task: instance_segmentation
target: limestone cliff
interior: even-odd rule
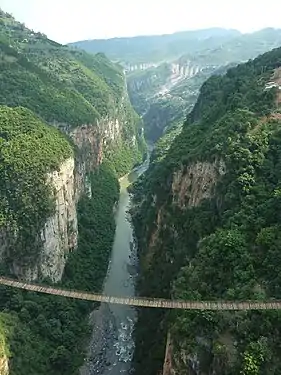
[[[118,177],[130,171],[133,166],[141,160],[145,145],[141,132],[140,119],[134,111],[128,98],[124,74],[121,67],[110,62],[103,54],[89,55],[80,50],[68,48],[48,39],[44,34],[32,32],[0,9],[1,38],[0,43],[0,73],[2,85],[0,97],[0,273],[15,278],[49,283],[62,281],[71,289],[100,290],[106,273],[109,256],[114,237],[114,225],[113,208],[119,195]],[[17,374],[52,374],[63,368],[66,373],[76,373],[85,356],[83,350],[86,341],[88,317],[91,305],[82,306],[74,301],[59,300],[34,294],[28,294],[12,289],[1,288],[0,311],[6,311],[16,327],[16,332],[2,331],[8,347],[3,357],[0,338],[0,373],[6,375],[9,357],[11,372]],[[35,316],[28,310],[28,304],[36,308]],[[52,322],[58,322],[55,329]]]
[[[38,238],[38,246],[39,250],[36,262],[32,263],[21,259],[13,261],[12,272],[19,277],[30,280],[35,280],[39,278],[48,278],[54,282],[57,282],[61,280],[66,262],[68,253],[76,249],[78,238],[78,230],[76,206],[82,194],[92,195],[91,186],[88,178],[89,174],[99,166],[103,159],[107,150],[116,147],[119,141],[122,141],[121,133],[122,127],[118,118],[114,119],[106,119],[101,121],[96,125],[86,125],[80,126],[72,130],[65,129],[68,133],[77,149],[76,158],[71,158],[64,161],[60,166],[59,170],[48,174],[46,182],[52,186],[55,205],[54,215],[48,218]],[[0,247],[1,251],[0,255],[5,252],[5,244],[8,244],[4,237],[8,235],[4,231],[0,235]],[[135,132],[128,141],[137,149]]]
[[[172,204],[183,210],[194,207],[198,207],[202,201],[207,200],[212,198],[214,194],[214,189],[220,179],[226,172],[225,163],[221,160],[213,163],[205,162],[199,162],[193,163],[185,168],[181,168],[174,173],[171,186],[172,198]],[[197,362],[196,356],[191,355],[183,350],[180,353],[174,350],[173,340],[173,336],[169,331],[167,338],[164,363],[163,368],[163,375],[179,375],[179,369],[184,368],[188,375],[192,375],[196,374]],[[157,216],[157,231],[151,238],[149,247],[153,248],[155,245],[155,235],[159,236],[159,234],[163,229],[164,223],[159,220],[159,214],[160,212],[160,217],[163,217],[163,209],[161,209]],[[176,226],[173,226],[172,233],[177,247],[178,236]],[[159,245],[162,243],[159,240]]]
[[[211,198],[212,194],[212,190],[216,183],[219,177],[225,173],[225,165],[223,161],[211,164],[207,162],[197,162],[182,169],[174,173],[172,185],[173,199],[173,203],[177,205],[182,209],[189,207],[195,207],[199,205],[202,200]]]
[[[10,370],[9,362],[10,352],[9,338],[10,334],[14,327],[14,324],[11,324],[12,320],[8,319],[8,315],[1,313],[0,314],[0,375],[8,375],[10,374],[9,370]]]
[[[113,115],[109,115],[91,124],[87,124],[74,127],[69,125],[53,122],[53,129],[58,128],[67,135],[70,142],[64,139],[68,149],[71,145],[76,155],[62,159],[57,167],[49,166],[51,171],[44,175],[37,183],[38,189],[44,178],[44,184],[50,188],[50,196],[53,203],[52,213],[47,215],[43,222],[39,223],[33,217],[29,223],[33,228],[28,230],[32,235],[31,243],[24,245],[17,225],[12,222],[7,221],[6,225],[1,225],[0,219],[0,262],[6,266],[12,274],[24,279],[33,280],[40,278],[48,278],[54,282],[61,281],[68,253],[75,250],[77,246],[78,231],[76,205],[83,194],[92,195],[91,186],[89,176],[102,162],[104,158],[112,155],[112,167],[116,167],[114,157],[118,154],[122,159],[122,150],[130,149],[130,156],[126,155],[128,163],[124,167],[129,168],[136,162],[141,154],[138,148],[139,144],[139,132],[136,124],[137,120],[129,104],[125,91]],[[25,225],[24,217],[29,215],[30,208],[24,209],[20,215],[11,208],[11,218],[15,216],[17,222],[23,220],[21,226]],[[41,216],[37,200],[41,200],[40,192],[34,200],[34,210],[38,211],[37,216]],[[4,181],[4,191],[10,183],[9,175],[6,182]],[[34,173],[38,162],[34,154]],[[22,205],[26,206],[26,200],[22,200]],[[19,178],[15,175],[14,182]],[[45,155],[49,158],[47,149]],[[29,183],[35,185],[35,180]],[[27,194],[23,189],[21,194]],[[15,183],[14,191],[18,188]],[[40,150],[36,151],[40,154]]]
[[[277,49],[245,64],[232,68],[224,75],[212,77],[203,84],[197,103],[185,122],[181,131],[161,160],[152,165],[146,177],[136,186],[135,193],[136,210],[135,221],[141,263],[140,293],[154,297],[188,300],[272,300],[280,298],[280,271],[276,259],[280,252],[280,203],[279,198],[280,176],[280,112],[279,87],[271,84],[280,66],[281,49]],[[146,311],[139,313],[139,324],[148,326],[136,328],[137,342],[135,360],[136,374],[193,375],[251,374],[272,374],[281,368],[279,349],[280,326],[278,318],[271,312],[238,312],[180,311],[169,313],[152,311],[149,323]],[[267,324],[256,324],[259,319]]]
[[[15,260],[13,264],[13,270],[16,275],[24,277],[25,279],[34,280],[39,278],[37,277],[49,278],[54,282],[59,281],[62,276],[68,253],[76,248],[77,245],[78,231],[75,192],[74,167],[74,157],[66,160],[60,165],[60,169],[49,174],[46,181],[52,186],[53,190],[55,206],[54,215],[48,218],[40,234],[40,238],[42,245],[38,256],[37,261],[33,267],[27,266],[23,268]]]
[[[148,231],[150,233],[148,243],[147,259],[153,258],[153,253],[156,249],[156,245],[161,246],[162,241],[159,237],[160,233],[168,227],[167,222],[167,218],[170,204],[183,212],[189,208],[197,207],[205,200],[211,199],[213,197],[216,185],[220,179],[225,173],[225,164],[223,160],[220,160],[213,163],[205,162],[196,162],[191,164],[184,168],[183,166],[173,173],[173,176],[169,185],[169,194],[171,198],[171,202],[164,203],[160,205],[158,203],[158,196],[154,195],[152,199],[155,212],[154,230]],[[170,224],[170,229],[175,241],[177,238],[177,230]],[[173,219],[170,215],[168,219]]]
[[[9,365],[8,358],[6,356],[2,356],[2,358],[0,354],[0,375],[8,375],[9,373]],[[1,342],[0,344],[0,351],[1,349]]]
[[[194,210],[213,198],[218,184],[226,172],[225,161],[217,159],[213,162],[202,161],[192,162],[187,165],[177,165],[173,173],[166,180],[161,192],[156,186],[153,194],[140,203],[138,210],[147,214],[153,222],[143,227],[140,234],[140,218],[135,216],[136,233],[139,239],[140,257],[143,275],[148,275],[149,285],[142,280],[139,288],[144,288],[146,294],[166,298],[170,297],[169,288],[174,275],[178,272],[180,263],[183,257],[187,257],[187,246],[184,241],[186,237],[186,228],[189,222],[188,215],[189,210]],[[174,337],[171,331],[165,338],[160,323],[160,327],[153,327],[153,337],[157,337],[165,355],[162,366],[164,375],[179,375],[179,368],[184,368],[190,375],[194,375],[193,370],[196,366],[196,358],[184,351],[180,351],[174,349],[173,341]],[[154,273],[155,265],[159,265],[159,259],[161,259],[161,266],[165,271],[165,276]],[[161,284],[161,289],[150,292],[150,285],[156,284]],[[144,324],[145,319],[141,311],[140,316],[140,324]],[[138,350],[144,350],[141,344],[136,349],[138,357]],[[137,368],[137,374],[141,374],[141,368]],[[150,354],[145,361],[149,361]],[[165,321],[163,312],[162,320]],[[157,373],[151,370],[151,374]]]
[[[135,92],[145,91],[150,95],[146,98],[148,99],[152,97],[158,93],[158,91],[162,93],[161,87],[171,86],[186,78],[191,78],[201,72],[206,67],[198,65],[190,61],[177,61],[169,63],[164,63],[157,66],[148,67],[147,69],[141,73],[136,74],[132,74],[128,76],[128,86],[130,93]]]
[[[123,65],[126,72],[131,72],[140,70],[144,70],[148,69],[152,67],[155,67],[159,64],[153,63],[142,63],[134,64],[124,63]]]
[[[166,346],[165,356],[163,368],[163,375],[176,375],[175,371],[174,370],[172,360],[173,362],[173,351],[171,339],[170,334],[168,334],[168,336]]]
[[[49,173],[46,177],[46,182],[51,188],[53,196],[54,208],[54,213],[46,221],[41,231],[37,235],[34,245],[37,249],[36,258],[24,257],[13,257],[13,261],[10,263],[10,272],[21,278],[29,280],[35,280],[39,278],[48,278],[54,282],[59,281],[62,276],[68,253],[76,249],[78,233],[76,205],[77,201],[75,182],[75,162],[73,157],[62,162],[58,170]],[[17,231],[12,231],[11,228],[0,229],[0,261],[5,263],[7,258],[11,256],[14,247],[19,240]]]

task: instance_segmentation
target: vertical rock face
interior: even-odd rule
[[[0,263],[4,260],[8,245],[8,242],[7,233],[6,229],[0,229]]]
[[[76,249],[77,245],[78,231],[76,206],[82,194],[92,195],[90,179],[90,174],[102,163],[104,155],[111,155],[114,160],[114,151],[124,146],[137,153],[138,139],[137,119],[129,102],[125,80],[121,83],[119,75],[117,75],[119,88],[118,97],[113,96],[118,94],[112,91],[112,104],[107,108],[104,102],[104,115],[94,116],[89,115],[93,122],[83,123],[84,115],[75,123],[52,120],[51,125],[66,134],[73,146],[75,157],[67,159],[66,153],[61,153],[66,156],[59,159],[60,165],[54,163],[48,166],[44,173],[51,171],[46,177],[46,181],[51,188],[54,205],[54,213],[49,217],[52,211],[50,206],[39,223],[37,219],[28,221],[30,238],[25,245],[21,239],[21,235],[26,239],[27,235],[21,233],[17,224],[14,225],[12,215],[9,224],[15,230],[9,229],[5,223],[2,227],[0,218],[0,263],[9,269],[12,274],[27,280],[35,280],[39,278],[49,278],[54,282],[59,281],[62,277],[68,253]],[[24,210],[20,215],[21,220],[25,214]],[[46,159],[52,159],[48,157],[48,150],[46,150]],[[44,183],[44,175],[39,182]],[[38,202],[34,202],[34,206],[39,207]],[[52,172],[53,165],[58,169]],[[26,213],[33,210],[26,208]],[[69,143],[64,138],[65,144]]]
[[[69,132],[70,136],[77,148],[76,162],[75,169],[75,198],[77,203],[86,185],[89,191],[89,184],[87,184],[86,179],[87,173],[93,170],[102,162],[103,150],[103,144],[102,140],[103,138],[97,126],[91,125],[85,125],[75,128],[73,131]]]
[[[174,276],[178,271],[179,258],[183,257],[186,252],[185,238],[188,219],[188,211],[197,209],[202,204],[215,196],[217,184],[226,172],[226,166],[222,159],[217,158],[214,162],[202,161],[193,161],[185,165],[179,163],[171,174],[162,181],[161,189],[157,183],[150,189],[138,208],[141,215],[149,210],[150,223],[144,225],[138,233],[139,242],[142,266],[142,274],[148,280],[144,287],[149,295],[150,285],[154,285],[150,295],[155,296],[155,284],[159,282],[161,286],[156,293],[166,299],[169,295],[162,295],[161,289],[169,288]],[[165,359],[161,365],[159,362],[159,371],[164,375],[196,375],[198,365],[197,356],[187,350],[179,350],[176,340],[172,333],[168,333],[166,341]],[[167,275],[162,278],[157,272],[158,265],[161,258],[161,264]],[[150,341],[144,345],[152,345]],[[143,345],[140,351],[143,355]],[[161,282],[156,280],[161,277]],[[161,350],[165,345],[161,344]],[[136,373],[141,374],[141,370]]]
[[[172,338],[170,333],[168,333],[167,338],[166,345],[165,356],[162,375],[200,375],[199,366],[198,356],[195,354],[191,354],[187,351],[183,350],[177,352],[174,347]]]
[[[78,234],[74,173],[74,158],[69,158],[62,163],[59,170],[53,172],[48,175],[47,180],[50,185],[53,189],[55,208],[54,215],[49,218],[46,223],[39,236],[40,250],[36,263],[32,265],[28,264],[22,265],[17,259],[13,263],[13,271],[16,275],[29,280],[36,280],[38,277],[49,278],[54,282],[59,281],[62,276],[68,252],[76,249]]]
[[[8,358],[5,356],[1,357],[0,355],[0,375],[9,375],[9,367]],[[0,345],[1,346],[1,342]],[[1,347],[0,348],[1,350]]]
[[[82,194],[92,195],[91,186],[89,179],[89,174],[102,162],[104,151],[116,145],[122,137],[121,132],[123,124],[123,119],[119,119],[117,117],[110,119],[106,118],[101,120],[96,124],[84,125],[71,129],[64,125],[62,130],[68,134],[72,140],[76,148],[76,157],[65,160],[60,166],[59,170],[51,173],[47,176],[47,182],[52,188],[55,207],[54,215],[48,218],[42,230],[38,234],[37,243],[33,245],[38,249],[35,261],[28,259],[14,259],[11,268],[12,273],[19,277],[29,280],[35,280],[39,278],[50,278],[54,283],[61,280],[66,262],[68,253],[76,249],[78,240],[78,230],[76,206]],[[12,234],[5,229],[0,232],[0,261],[4,262],[12,246],[13,241],[16,239],[16,234]],[[136,146],[136,137],[133,133],[128,141]]]
[[[173,203],[177,205],[181,208],[198,206],[203,199],[209,199],[212,194],[212,190],[217,180],[219,175],[223,175],[226,167],[222,161],[218,163],[198,162],[189,166],[184,170],[180,170],[175,173],[173,177],[172,189],[173,195]]]
[[[203,68],[197,65],[195,65],[191,62],[185,62],[181,63],[172,63],[171,66],[171,70],[172,74],[178,77],[183,78],[189,77],[190,78],[199,73]]]
[[[0,330],[1,328],[0,337],[0,375],[9,375],[9,361],[7,353],[6,343],[6,339],[4,335],[3,336],[3,331],[5,331],[5,329],[3,326],[1,320],[0,323]],[[2,317],[1,315],[0,319],[0,321]]]
[[[148,63],[130,64],[123,64],[126,72],[131,72],[139,70],[145,70],[152,67],[156,67],[157,65],[158,64],[148,62]]]
[[[65,264],[67,253],[75,249],[77,245],[78,232],[75,196],[74,169],[74,159],[70,158],[64,162],[58,172],[54,172],[49,176],[50,182],[54,188],[55,204],[55,215],[49,218],[40,234],[43,245],[39,263],[38,266],[40,274],[44,277],[49,277],[54,281],[60,280],[62,276]]]
[[[103,119],[97,124],[83,125],[78,127],[73,130],[66,130],[76,146],[78,151],[76,156],[75,171],[75,192],[76,202],[78,202],[82,192],[87,191],[87,195],[91,195],[90,186],[88,182],[87,175],[102,163],[104,151],[109,147],[114,146],[121,137],[121,133],[122,125],[119,119],[117,117],[113,119]]]
[[[176,374],[173,368],[172,360],[173,352],[171,340],[170,335],[169,333],[168,336],[166,345],[165,358],[163,368],[163,375],[176,375]]]

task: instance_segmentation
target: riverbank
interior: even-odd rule
[[[137,316],[135,308],[128,306],[119,306],[102,303],[97,310],[93,311],[91,315],[91,320],[92,332],[90,345],[85,363],[80,372],[81,375],[92,375],[97,374],[106,375],[129,374],[131,370],[131,363],[134,351],[134,346],[133,331]],[[115,221],[116,227],[114,240],[106,277],[104,282],[103,293],[107,295],[120,296],[128,296],[133,297],[135,294],[135,284],[137,273],[138,262],[137,255],[137,250],[134,239],[134,231],[130,216],[128,212],[131,205],[131,197],[127,189],[147,168],[149,164],[149,156],[144,163],[130,173],[119,179],[120,191],[118,204],[115,208]]]

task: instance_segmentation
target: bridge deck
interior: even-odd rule
[[[200,310],[273,310],[281,309],[281,301],[262,302],[248,301],[235,302],[233,301],[192,301],[170,300],[154,298],[134,297],[115,297],[102,295],[86,292],[67,290],[22,282],[7,278],[0,277],[0,284],[11,287],[42,293],[62,296],[70,298],[79,299],[90,301],[105,302],[115,304],[135,306],[158,308],[173,309]]]

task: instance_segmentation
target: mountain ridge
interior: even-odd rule
[[[138,240],[141,269],[138,289],[140,294],[184,299],[201,300],[207,299],[250,300],[263,301],[269,298],[273,300],[281,297],[279,264],[276,260],[280,254],[280,161],[281,125],[280,88],[281,48],[277,48],[250,61],[231,68],[224,74],[210,77],[202,86],[196,104],[184,123],[180,133],[172,135],[172,146],[167,148],[163,138],[159,143],[148,174],[135,184],[135,206],[132,212]],[[280,372],[281,365],[279,353],[281,325],[280,313],[246,312],[242,313],[180,312],[172,313],[140,311],[136,332],[135,366],[137,375],[145,373],[151,375],[162,372],[166,375],[183,374],[249,375],[254,374],[272,375]],[[277,83],[274,88],[269,82]]]
[[[241,35],[237,30],[218,28],[211,28],[209,29],[196,30],[179,32],[173,34],[169,34],[148,36],[139,36],[126,38],[115,38],[104,40],[93,40],[70,43],[69,45],[79,47],[93,53],[94,52],[103,52],[107,54],[109,58],[117,61],[128,62],[155,62],[174,58],[181,55],[186,49],[185,45],[188,43],[189,49],[196,50],[200,47],[209,44],[210,46],[217,45],[217,38],[222,42],[226,39],[231,38],[235,35]],[[172,51],[172,53],[169,52],[169,47]],[[145,56],[147,53],[150,57]],[[101,49],[101,45],[105,46]]]
[[[135,163],[141,162],[145,149],[140,118],[132,108],[128,96],[124,73],[121,67],[113,63],[103,54],[91,55],[49,40],[46,35],[30,30],[0,9],[0,273],[24,280],[63,284],[70,288],[100,291],[107,271],[109,258],[115,232],[114,209],[119,196],[118,178],[131,170]],[[84,361],[90,330],[88,317],[93,308],[92,304],[65,300],[61,297],[41,296],[34,293],[16,292],[0,286],[0,373],[7,375],[77,374]]]

